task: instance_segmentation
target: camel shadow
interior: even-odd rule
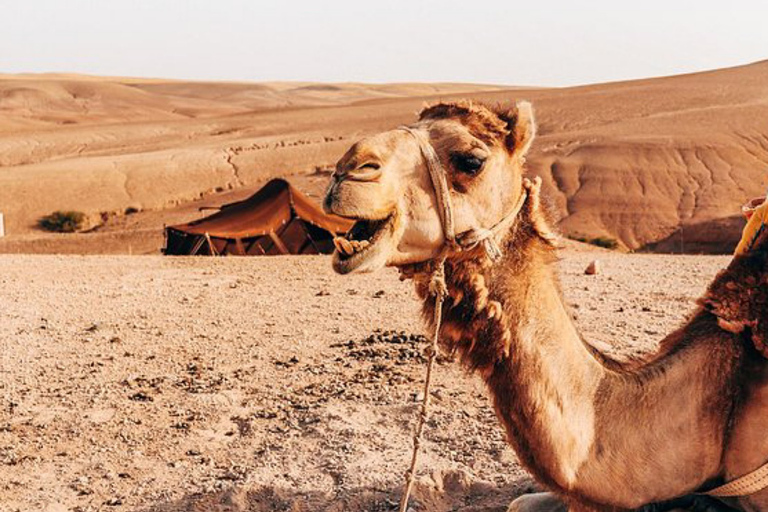
[[[266,485],[236,486],[216,492],[190,494],[178,500],[156,504],[140,510],[143,512],[394,512],[399,509],[400,487],[382,489],[363,487],[340,490],[336,492],[300,491]],[[532,480],[525,480],[498,487],[486,482],[473,482],[467,485],[461,481],[447,479],[444,487],[416,482],[408,509],[417,512],[504,512],[513,499],[522,494],[535,491],[536,487]]]

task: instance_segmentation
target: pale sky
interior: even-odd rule
[[[266,81],[271,80],[388,82],[411,81],[447,81],[525,85],[567,85],[664,75],[730,66],[768,59],[768,0],[632,0],[559,1],[447,0],[209,0],[0,0],[0,73],[37,72],[73,72],[104,75],[198,79]]]

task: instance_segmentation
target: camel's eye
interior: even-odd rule
[[[485,163],[485,159],[484,159],[472,154],[455,153],[451,155],[451,161],[454,167],[459,171],[467,174],[474,175],[478,173]]]

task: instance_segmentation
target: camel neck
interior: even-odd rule
[[[493,266],[481,258],[466,257],[447,261],[446,274],[449,296],[444,310],[440,341],[446,349],[459,355],[465,366],[477,371],[489,385],[500,417],[507,428],[510,439],[524,463],[545,482],[567,482],[574,477],[578,461],[587,456],[592,437],[589,405],[606,370],[583,343],[562,299],[556,271],[554,250],[543,242],[526,237],[523,244],[518,237],[514,247],[508,247],[502,260]],[[549,446],[552,442],[562,443],[564,438],[570,447],[567,457],[575,463],[534,458],[533,453],[561,453]],[[434,312],[433,299],[429,296],[427,279],[417,280],[417,291],[424,299],[424,315],[429,320]]]
[[[507,252],[506,261],[488,271],[489,295],[500,302],[509,332],[509,351],[484,377],[494,397],[497,410],[522,461],[546,483],[562,488],[572,488],[583,464],[590,456],[595,435],[594,399],[600,384],[609,372],[596,355],[583,341],[562,296],[554,256],[549,248],[542,247],[536,240],[529,247]]]
[[[729,411],[731,401],[721,393],[732,373],[732,349],[725,338],[693,343],[699,331],[716,328],[714,317],[703,311],[694,315],[687,326],[669,336],[653,360],[628,369],[619,367],[584,343],[561,296],[553,249],[535,237],[521,235],[507,245],[504,258],[494,266],[465,254],[463,260],[448,260],[446,270],[449,296],[444,311],[440,338],[444,348],[459,355],[463,363],[481,375],[489,387],[497,413],[522,463],[543,483],[592,503],[610,503],[627,509],[698,487],[718,472],[722,460],[717,441],[711,450],[702,450],[701,438],[725,436],[725,424],[712,414],[713,404]],[[615,465],[616,460],[630,460],[640,453],[667,453],[676,453],[679,457],[659,465]],[[669,430],[686,429],[692,433],[682,441],[678,436],[661,436],[653,429],[637,429],[637,425],[657,425],[660,417],[674,426]],[[428,292],[428,279],[417,279],[417,291],[424,299],[424,316],[430,320],[435,306]],[[610,475],[612,485],[606,485],[606,475]]]

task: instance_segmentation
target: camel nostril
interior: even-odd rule
[[[378,180],[382,176],[382,171],[379,164],[373,163],[367,163],[362,166],[360,166],[344,174],[344,178],[354,181],[370,182]]]
[[[325,196],[323,200],[322,205],[324,211],[329,214],[333,214],[333,206],[334,198],[336,194],[336,189],[334,184],[328,191]]]

